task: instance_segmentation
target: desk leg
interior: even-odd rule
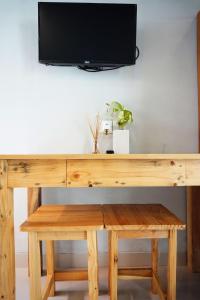
[[[41,188],[28,188],[28,216],[34,212],[41,204]]]
[[[14,236],[14,219],[13,198],[13,190],[7,187],[7,169],[8,169],[6,160],[0,160],[0,299],[9,300],[15,300],[15,259]]]

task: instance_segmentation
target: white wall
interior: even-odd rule
[[[200,0],[177,0],[105,1],[110,2],[138,3],[138,32],[137,43],[141,52],[140,58],[135,66],[109,72],[91,74],[69,67],[47,67],[38,63],[37,44],[37,1],[31,0],[0,0],[0,124],[1,132],[0,153],[86,153],[91,152],[91,139],[87,122],[87,116],[92,117],[98,112],[103,112],[105,101],[119,100],[134,111],[134,125],[132,135],[132,151],[138,153],[187,153],[197,152],[197,106],[195,18],[197,12],[200,8]],[[45,190],[43,194],[46,202],[67,201],[71,203],[88,201],[92,203],[139,202],[162,202],[184,220],[186,212],[185,190],[181,188],[150,188],[148,189],[138,189],[60,190]],[[16,228],[25,219],[26,211],[26,194],[24,190],[17,190],[15,194],[15,218]],[[130,241],[120,245],[122,251],[148,251],[148,245],[143,242],[136,244]],[[16,252],[27,252],[26,236],[16,230]],[[58,244],[59,251],[69,251],[83,252],[85,248],[80,244],[74,249],[74,243]],[[184,252],[186,248],[186,241],[185,234],[181,233],[179,237],[179,251]],[[100,251],[106,251],[106,235],[100,235]],[[162,250],[166,252],[166,245],[162,243]]]

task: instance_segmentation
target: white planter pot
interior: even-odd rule
[[[114,153],[119,154],[128,154],[130,152],[129,145],[129,130],[114,130],[113,133],[113,147]]]

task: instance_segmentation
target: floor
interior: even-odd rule
[[[186,267],[178,268],[177,277],[177,300],[195,300],[199,299],[200,291],[200,274],[191,274],[188,272]],[[150,290],[150,280],[141,280],[137,281],[119,281],[118,288],[118,300],[159,300],[157,296],[151,294],[149,290]],[[87,293],[87,282],[66,282],[62,283],[58,282],[57,285],[57,289],[60,292],[57,292],[55,297],[50,297],[47,299],[56,300],[88,300]],[[17,296],[16,300],[29,300],[29,291],[28,284],[27,269],[17,269]],[[100,270],[100,275],[99,279],[100,283],[100,293],[99,300],[109,300],[107,289],[107,270],[105,269]],[[166,270],[163,268],[161,271],[161,275],[162,281],[165,281],[165,276]],[[44,282],[45,278],[44,276],[42,280]]]

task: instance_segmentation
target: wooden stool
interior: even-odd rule
[[[185,229],[185,225],[174,215],[161,205],[156,204],[148,205],[131,205],[103,205],[105,227],[109,232],[109,278],[110,300],[117,300],[117,279],[137,279],[152,278],[152,292],[159,295],[161,300],[176,300],[176,266],[177,244],[177,229]],[[152,239],[152,264],[151,268],[128,268],[118,269],[118,239]],[[158,238],[168,238],[168,282],[167,295],[163,292],[158,275]]]
[[[46,300],[50,296],[54,296],[55,290],[55,281],[88,280],[89,290],[89,299],[94,300],[98,300],[98,263],[97,242],[96,231],[104,228],[103,222],[102,205],[46,205],[38,208],[21,226],[21,231],[29,232],[30,258],[30,300]],[[54,252],[53,241],[55,240],[87,240],[88,254],[88,270],[71,270],[59,272],[56,272],[54,268]],[[39,242],[42,240],[46,241],[46,252],[47,278],[46,285],[42,294],[40,275],[40,249]]]

